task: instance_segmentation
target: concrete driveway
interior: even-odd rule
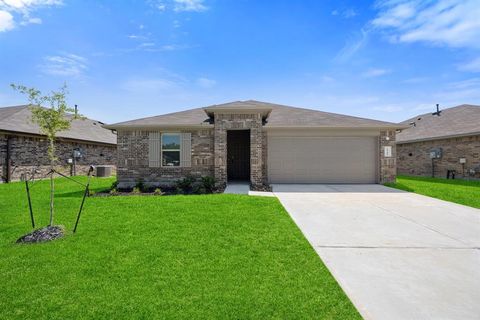
[[[480,319],[480,210],[411,193],[404,192],[378,185],[273,185],[273,191],[365,319]]]

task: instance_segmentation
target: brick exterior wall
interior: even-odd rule
[[[227,130],[250,130],[250,180],[253,188],[260,188],[267,183],[267,155],[268,141],[267,134],[263,127],[261,113],[243,114],[216,114],[214,115],[215,123],[212,129],[165,130],[162,132],[191,132],[192,167],[149,167],[149,131],[119,130],[117,136],[118,142],[117,146],[118,151],[117,175],[120,188],[132,187],[141,180],[148,185],[168,185],[188,175],[196,177],[207,176],[214,176],[218,186],[224,186],[227,182]],[[379,158],[379,183],[394,182],[396,178],[396,171],[395,130],[380,131],[378,147]],[[385,146],[392,146],[392,157],[385,157],[384,151]]]
[[[139,180],[143,180],[146,185],[158,186],[171,184],[177,180],[188,175],[196,177],[207,176],[214,176],[214,164],[213,160],[214,148],[214,136],[213,129],[202,129],[200,130],[185,130],[181,132],[190,132],[192,140],[191,144],[192,152],[191,167],[149,167],[148,150],[149,152],[149,131],[125,131],[119,130],[117,136],[118,161],[117,168],[117,177],[120,189],[134,186]]]
[[[379,183],[387,183],[396,181],[396,147],[395,142],[396,132],[393,130],[389,130],[387,131],[381,131],[379,139],[379,160],[380,164],[379,173]],[[384,150],[386,146],[392,146],[392,156],[387,158],[385,155]]]
[[[398,157],[398,175],[432,176],[432,162],[429,155],[431,150],[435,148],[442,148],[442,158],[434,160],[435,177],[441,177],[445,178],[447,174],[447,170],[456,170],[456,177],[461,178],[480,178],[480,135],[475,136],[461,137],[399,144],[397,145]],[[460,158],[466,158],[466,163],[464,169],[459,161]],[[477,173],[471,174],[469,173],[470,169],[474,169]]]
[[[6,172],[7,168],[6,167],[7,147],[7,136],[2,134],[0,134],[0,182],[2,182],[6,181]]]
[[[220,186],[224,186],[227,182],[227,130],[250,130],[250,182],[254,188],[262,186],[266,180],[266,171],[264,171],[265,166],[263,165],[264,159],[263,155],[264,151],[264,135],[262,125],[262,117],[260,113],[244,114],[228,114],[214,113],[215,125],[214,144],[215,164],[214,169],[216,182]]]
[[[48,158],[48,143],[46,138],[38,136],[26,136],[9,134],[10,138],[11,178],[12,181],[20,180],[23,173],[31,175],[34,170],[36,171],[35,177],[39,177],[43,176],[50,171],[50,162]],[[56,163],[56,169],[65,174],[70,175],[71,171],[71,165],[67,163],[67,159],[72,158],[72,153],[74,148],[81,148],[84,153],[84,157],[78,160],[76,166],[76,175],[87,174],[90,165],[110,165],[114,166],[116,163],[116,146],[112,145],[86,143],[77,141],[63,140],[59,139],[56,143],[56,155],[58,159]],[[7,134],[0,134],[0,170],[2,182],[6,180],[7,170],[6,155],[7,157]]]

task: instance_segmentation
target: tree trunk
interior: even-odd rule
[[[50,189],[51,187],[50,194],[50,220],[49,225],[51,226],[53,225],[54,211],[54,175],[53,171],[54,167],[54,158],[53,160],[54,154],[54,150],[53,139],[51,142],[50,140],[51,158],[51,170],[52,170],[50,178]]]

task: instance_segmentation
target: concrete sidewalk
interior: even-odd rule
[[[305,235],[365,319],[480,319],[480,210],[411,193],[404,192],[378,185],[273,185],[273,191]]]

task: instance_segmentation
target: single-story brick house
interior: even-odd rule
[[[32,174],[35,170],[37,178],[45,175],[50,169],[48,154],[48,143],[45,136],[41,135],[38,126],[31,121],[31,111],[28,105],[17,106],[0,108],[0,181],[7,182],[21,179],[23,173]],[[102,127],[103,123],[95,120],[73,120],[70,130],[59,133],[56,145],[56,155],[58,159],[56,169],[65,174],[85,174],[88,170],[90,165],[109,165],[114,168],[116,161],[116,134],[110,130]]]
[[[403,122],[408,128],[397,134],[397,168],[398,174],[403,175],[446,177],[448,170],[455,170],[456,177],[467,178],[480,178],[480,106],[470,105],[461,105],[436,112],[419,115]]]
[[[396,173],[395,142],[396,130],[404,126],[392,123],[250,100],[227,103],[113,124],[104,127],[116,130],[118,154],[117,175],[119,187],[130,187],[140,180],[148,184],[166,184],[188,175],[197,176],[213,176],[219,185],[225,185],[227,181],[236,179],[249,180],[254,189],[270,183],[380,183],[394,181]]]

